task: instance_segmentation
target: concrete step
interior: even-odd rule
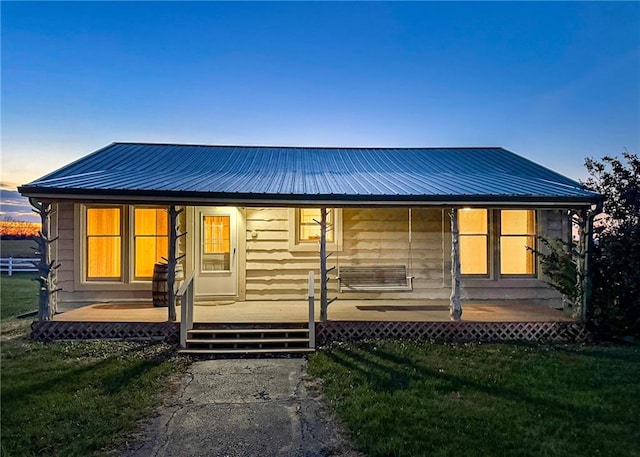
[[[278,333],[307,333],[309,332],[308,328],[244,328],[240,328],[236,329],[190,329],[187,334],[255,334]]]
[[[308,343],[310,338],[205,338],[198,339],[194,338],[188,338],[186,341],[187,345],[190,344],[270,344],[279,343],[283,344],[290,343]]]
[[[235,349],[180,349],[178,352],[182,354],[199,355],[231,355],[254,354],[301,354],[314,352],[314,349],[308,348],[283,348],[261,349],[255,349],[251,348],[243,349]]]

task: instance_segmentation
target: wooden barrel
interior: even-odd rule
[[[168,307],[168,289],[167,285],[168,265],[161,263],[154,264],[154,270],[152,282],[152,302],[154,307]]]

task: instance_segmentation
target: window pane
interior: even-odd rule
[[[121,275],[121,241],[119,237],[90,237],[87,241],[87,276],[90,278],[119,278]]]
[[[204,216],[203,221],[203,251],[205,254],[224,253],[230,253],[230,216]]]
[[[501,274],[535,274],[534,253],[526,247],[534,248],[534,236],[510,236],[506,237],[501,237]]]
[[[321,233],[320,226],[316,221],[320,221],[321,217],[320,208],[301,208],[299,211],[298,241],[319,241]],[[334,209],[327,209],[327,225],[328,223],[326,238],[328,242],[333,242],[334,239],[333,220]]]
[[[137,278],[151,278],[153,275],[154,264],[163,261],[163,258],[168,258],[168,214],[166,209],[158,208],[134,208],[134,233],[135,237],[134,244],[134,276]]]
[[[120,208],[87,208],[87,235],[120,235],[121,219]]]
[[[535,210],[501,210],[501,235],[531,235],[535,234]]]
[[[135,214],[135,235],[168,235],[168,215],[166,209],[154,208],[137,208],[134,210]]]
[[[462,209],[458,211],[458,225],[460,234],[486,234],[488,221],[486,209]]]
[[[157,263],[164,262],[162,258],[167,257],[168,249],[168,241],[166,237],[136,237],[135,242],[135,278],[152,278],[154,266]]]
[[[460,252],[461,274],[488,274],[487,251],[487,240],[486,236],[460,236]]]

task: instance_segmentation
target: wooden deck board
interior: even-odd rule
[[[442,300],[416,301],[384,300],[338,300],[329,306],[328,319],[336,321],[401,321],[444,322],[449,321],[448,301]],[[307,322],[308,306],[305,301],[251,301],[212,305],[196,305],[194,311],[194,322],[254,323]],[[482,302],[464,302],[462,321],[473,322],[538,322],[573,321],[566,313],[546,307],[520,303],[496,304]],[[167,318],[167,308],[154,307],[150,304],[93,304],[55,315],[54,321],[102,322],[165,322]],[[316,320],[319,320],[319,305],[316,300]],[[178,320],[180,320],[180,308],[178,308]]]

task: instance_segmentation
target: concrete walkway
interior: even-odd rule
[[[135,449],[126,452],[124,456],[204,456],[356,456],[333,424],[329,416],[320,405],[317,390],[312,388],[305,374],[305,359],[214,360],[194,362],[171,402],[163,408],[144,433]]]

